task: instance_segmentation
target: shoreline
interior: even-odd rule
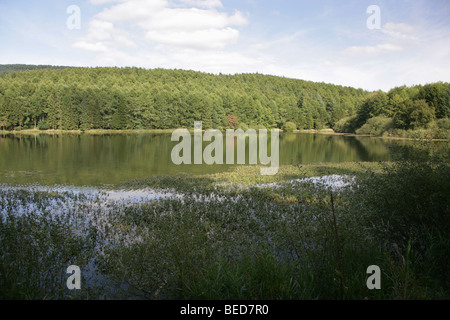
[[[101,135],[124,134],[170,134],[175,130],[180,128],[175,129],[127,129],[123,130],[105,129],[77,130],[57,130],[49,129],[51,130],[28,129],[17,131],[12,131],[4,130],[0,131],[0,136],[9,135],[35,135],[33,136],[42,135],[80,135],[84,134],[91,135]],[[392,140],[419,141],[444,142],[450,142],[450,139],[427,139],[409,138],[390,136],[377,136],[365,134],[345,133],[338,133],[331,129],[309,129],[305,130],[296,130],[289,133],[316,134],[331,135],[351,137],[367,137]],[[191,132],[195,129],[187,129]],[[279,129],[283,134],[283,130]]]
[[[76,135],[87,134],[92,135],[115,134],[136,134],[153,133],[158,134],[167,133],[171,133],[174,131],[171,129],[138,129],[134,130],[130,129],[124,130],[102,129],[82,130],[57,130],[49,129],[51,130],[28,129],[17,131],[0,131],[0,135],[5,135],[9,134],[16,135],[60,135],[69,134]]]
[[[340,133],[336,132],[331,129],[314,130],[310,129],[312,130],[297,130],[292,133],[303,133],[318,134],[331,135],[351,137],[367,137],[383,139],[392,140],[418,141],[444,142],[450,142],[450,139],[426,139],[410,138],[390,136],[378,136],[366,134],[346,133]]]

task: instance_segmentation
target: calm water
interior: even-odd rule
[[[0,183],[17,184],[37,184],[48,185],[55,184],[85,186],[100,186],[106,184],[113,184],[137,178],[143,178],[160,175],[183,173],[210,173],[226,171],[233,167],[222,165],[187,165],[175,166],[171,160],[171,150],[178,142],[172,142],[170,134],[123,134],[119,135],[73,135],[51,136],[47,135],[37,136],[0,136]],[[380,161],[391,160],[387,142],[380,139],[365,137],[351,137],[328,135],[300,134],[281,134],[280,139],[280,164],[305,164],[323,162]]]

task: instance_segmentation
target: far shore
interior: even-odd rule
[[[13,135],[59,135],[68,134],[79,135],[83,134],[94,135],[127,134],[171,134],[175,129],[131,129],[123,130],[103,129],[81,130],[55,130],[51,129],[47,130],[31,129],[25,129],[23,130],[0,130],[0,135],[12,134]],[[325,129],[296,130],[290,133],[297,133],[320,134],[341,136],[354,137],[368,137],[395,140],[426,141],[450,141],[450,139],[420,139],[400,137],[390,136],[378,136],[365,134],[341,133],[336,132],[332,129],[327,128]],[[284,132],[281,128],[279,132]],[[193,132],[192,127],[189,131]]]

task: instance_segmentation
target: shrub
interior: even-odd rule
[[[298,129],[297,128],[296,124],[292,122],[286,122],[284,126],[283,125],[283,130],[287,132],[293,132]]]
[[[441,129],[448,130],[450,130],[450,119],[448,118],[443,118],[445,119],[440,119],[436,121],[437,126]]]
[[[425,128],[435,117],[435,111],[431,108],[429,106],[425,100],[420,100],[414,101],[410,100],[406,100],[403,104],[400,109],[397,113],[394,118],[394,124],[396,128],[405,129],[412,129]]]
[[[383,133],[383,136],[388,137],[396,137],[412,139],[450,139],[450,130],[440,128],[436,122],[429,123],[429,129],[416,129],[412,130],[412,129],[407,130],[397,129],[390,129]]]
[[[382,115],[386,115],[387,111],[388,102],[389,100],[388,96],[385,92],[380,91],[374,92],[368,95],[362,103],[361,107],[357,110],[357,118],[355,121],[357,127],[360,127],[371,118]]]
[[[426,161],[408,161],[399,162],[385,170],[385,174],[376,176],[368,180],[368,188],[369,192],[368,199],[377,219],[383,220],[389,229],[389,234],[393,237],[397,237],[396,241],[414,236],[419,236],[421,232],[433,232],[447,233],[450,228],[450,201],[447,193],[450,188],[450,166],[445,163],[433,163]]]
[[[252,125],[248,127],[251,129],[253,129],[257,131],[262,130],[266,130],[267,128],[265,126],[261,125]]]
[[[38,125],[38,129],[41,130],[48,130],[49,128],[49,126],[46,120],[41,120]]]
[[[359,129],[355,132],[358,134],[368,134],[378,136],[380,136],[385,132],[391,128],[392,128],[393,124],[393,120],[384,116],[379,116],[370,119]]]
[[[431,138],[436,139],[450,139],[450,123],[449,119],[445,118],[447,119],[441,119],[430,123],[429,128]]]
[[[450,287],[450,275],[447,270],[450,262],[450,199],[447,194],[450,189],[450,166],[447,158],[431,157],[431,152],[422,154],[410,149],[403,149],[406,160],[401,160],[386,167],[383,174],[374,174],[358,183],[359,187],[354,199],[361,199],[360,201],[354,200],[355,209],[359,208],[361,215],[366,215],[367,219],[366,227],[372,230],[371,234],[386,246],[388,250],[402,262],[404,268],[398,271],[405,287],[411,284],[410,280],[404,279],[406,273],[427,283],[426,287],[433,286],[439,287],[434,291],[439,297],[441,289],[448,294]]]
[[[352,116],[354,117],[350,117],[344,118],[340,120],[335,124],[333,128],[335,132],[342,133],[354,133],[356,129],[357,116]]]
[[[249,128],[249,126],[245,123],[241,123],[238,125],[238,129],[242,129],[243,131],[247,131]]]

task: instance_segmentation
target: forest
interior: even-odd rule
[[[332,128],[337,132],[379,135],[400,135],[404,131],[431,130],[433,138],[448,138],[450,103],[450,84],[441,82],[432,84],[395,88],[386,93],[382,91],[370,92],[361,89],[260,74],[217,75],[193,71],[179,70],[131,68],[101,68],[4,65],[0,67],[0,130],[20,131],[25,129],[54,130],[77,130],[112,129],[116,130],[169,129],[193,126],[194,121],[203,121],[203,128],[279,128],[285,130]]]
[[[71,68],[67,66],[61,66],[41,65],[37,65],[17,64],[6,64],[4,65],[0,65],[0,74],[3,74],[13,72],[18,72],[30,70],[50,69],[57,70],[68,68]]]

